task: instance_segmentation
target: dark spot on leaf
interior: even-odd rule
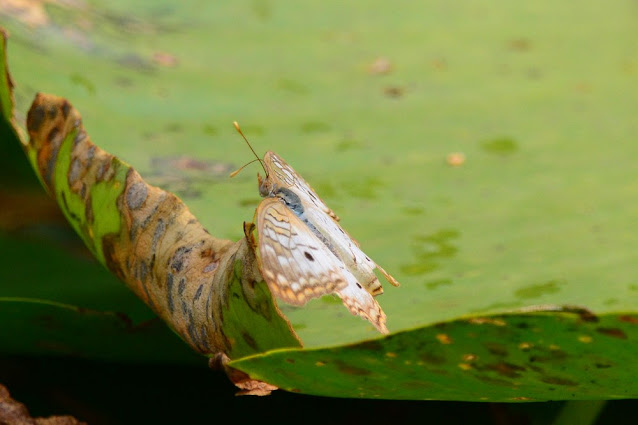
[[[257,351],[258,348],[256,343],[252,336],[246,332],[242,332],[242,337],[247,344],[254,350]]]
[[[167,277],[167,289],[166,287],[168,305],[170,313],[173,314],[174,312],[174,303],[172,291],[173,289],[173,275],[169,273]]]
[[[545,282],[531,285],[521,288],[514,292],[515,297],[520,298],[527,299],[540,297],[547,294],[551,294],[556,293],[560,291],[560,286],[566,285],[566,282],[558,280],[552,280]]]
[[[402,97],[405,91],[404,88],[397,86],[389,86],[384,89],[384,93],[387,97],[392,98],[398,98]]]
[[[477,375],[477,378],[485,382],[490,384],[506,386],[511,387],[512,383],[509,381],[503,379],[495,378],[489,376],[483,375]]]
[[[194,296],[194,301],[197,301],[200,297],[202,293],[204,284],[200,284],[200,285],[196,291],[196,292]]]
[[[624,322],[634,324],[638,324],[638,317],[634,316],[626,315],[621,315],[620,317],[619,315],[619,320]]]
[[[49,120],[52,120],[56,118],[58,111],[57,107],[55,105],[51,105],[48,110],[48,116]]]
[[[94,222],[94,218],[95,220],[94,213],[92,199],[91,195],[90,195],[86,198],[85,205],[85,212],[86,224],[93,226]]]
[[[73,158],[73,159],[69,168],[68,177],[69,185],[72,186],[77,182],[80,176],[80,174],[82,170],[82,165],[81,161],[77,158]]]
[[[66,193],[64,192],[60,192],[62,204],[63,208],[65,211],[73,221],[80,222],[80,218],[72,211],[69,208],[69,206],[66,197]]]
[[[508,48],[513,51],[524,52],[529,51],[531,48],[531,42],[529,39],[525,38],[515,38],[517,39],[513,39],[508,42]]]
[[[62,113],[65,120],[67,118],[71,107],[68,101],[66,100],[64,100],[61,107]]]
[[[171,123],[169,124],[168,124],[164,127],[166,132],[178,133],[183,131],[183,127],[182,124],[178,123]]]
[[[486,366],[476,369],[485,369],[497,372],[500,375],[505,376],[511,378],[517,378],[521,376],[520,372],[525,371],[524,367],[505,362],[500,362],[494,364],[484,365]]]
[[[540,367],[533,365],[528,364],[527,367],[532,370],[538,373],[544,373],[544,369],[543,369]]]
[[[452,280],[448,279],[440,279],[425,283],[427,289],[435,289],[440,286],[448,286],[453,284]]]
[[[217,267],[217,262],[212,262],[204,268],[204,272],[206,272],[206,273],[214,271]]]
[[[30,132],[35,132],[39,131],[41,126],[44,121],[45,117],[45,112],[43,106],[39,105],[34,107],[29,110],[27,117],[27,127]]]
[[[627,336],[624,331],[618,328],[597,328],[596,331],[602,334],[616,338],[623,339],[627,339]]]
[[[551,384],[566,386],[575,386],[578,384],[577,383],[571,380],[564,378],[547,376],[542,378],[541,377],[541,381],[546,383]]]
[[[127,192],[127,203],[130,209],[137,209],[142,206],[146,199],[148,195],[148,191],[147,187],[145,183],[140,181],[141,182],[137,182],[130,186]]]
[[[179,272],[183,269],[185,260],[185,256],[191,252],[192,248],[183,246],[177,249],[175,253],[171,259],[171,267],[175,272]]]
[[[370,370],[346,364],[345,362],[338,360],[340,361],[335,361],[335,363],[340,372],[351,375],[360,376],[365,376],[373,374]]]
[[[612,365],[611,364],[595,363],[595,367],[599,369],[604,369],[612,367]]]
[[[295,363],[295,360],[291,358],[287,358],[284,360],[288,363],[293,364]]]
[[[424,362],[433,365],[442,365],[446,363],[446,358],[442,355],[431,352],[424,352],[419,354],[419,358]]]
[[[585,322],[595,323],[599,321],[599,318],[593,312],[589,310],[584,308],[580,308],[578,311],[581,320]]]
[[[482,142],[481,145],[484,151],[493,154],[504,156],[510,155],[514,153],[518,150],[518,145],[513,139],[509,138],[498,138]]]
[[[59,133],[59,129],[57,127],[53,127],[50,131],[47,137],[47,139],[49,142],[53,142],[55,138],[58,134]]]
[[[493,355],[502,357],[507,356],[508,352],[506,347],[502,344],[491,342],[487,342],[485,345],[488,351]]]
[[[163,236],[166,230],[166,224],[162,218],[158,218],[157,222],[153,237],[151,248],[152,252],[156,250],[159,239]]]

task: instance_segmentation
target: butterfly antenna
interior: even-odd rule
[[[240,128],[240,127],[237,121],[234,121],[233,124],[236,129],[245,141],[248,146],[254,155],[255,155],[256,159],[249,162],[237,170],[231,173],[230,176],[231,178],[237,175],[242,169],[256,161],[259,161],[263,168],[266,175],[268,177],[268,173],[263,163],[262,159],[258,156],[245,136]]]

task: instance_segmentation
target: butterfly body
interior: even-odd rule
[[[373,297],[384,292],[374,272],[375,267],[393,284],[398,286],[398,282],[361,251],[358,245],[338,223],[339,217],[321,200],[307,183],[286,162],[273,152],[268,151],[262,160],[266,173],[265,178],[258,177],[260,195],[265,198],[260,204],[256,214],[259,237],[260,265],[265,279],[271,289],[279,298],[294,305],[303,305],[310,299],[334,292],[339,296],[350,311],[370,321],[380,332],[387,333],[385,313]]]

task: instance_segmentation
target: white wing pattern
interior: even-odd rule
[[[257,211],[257,222],[261,268],[265,279],[273,293],[284,301],[296,305],[303,305],[310,299],[334,292],[340,297],[351,312],[368,320],[382,333],[388,333],[385,323],[386,317],[380,306],[369,293],[358,284],[356,279],[339,260],[313,233],[308,231],[306,226],[284,203],[274,197],[261,201]]]
[[[257,221],[261,267],[265,279],[272,291],[285,302],[301,306],[310,299],[335,292],[351,312],[368,320],[382,333],[387,333],[385,314],[373,297],[384,292],[374,272],[375,267],[395,286],[399,285],[396,280],[361,251],[358,245],[338,223],[339,218],[316,194],[308,184],[286,162],[273,152],[267,152],[263,161],[267,174],[264,180],[259,177],[259,192],[265,198],[260,204],[257,211]]]

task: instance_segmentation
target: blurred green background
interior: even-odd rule
[[[0,4],[0,24],[10,31],[8,60],[16,85],[17,114],[20,125],[37,90],[66,97],[80,112],[93,142],[132,164],[150,182],[177,193],[214,236],[237,240],[259,201],[253,166],[231,181],[227,173],[253,158],[231,126],[237,119],[257,151],[275,150],[304,177],[341,217],[343,225],[362,245],[363,250],[402,282],[402,288],[388,287],[379,301],[387,314],[391,332],[472,314],[496,312],[541,303],[584,305],[597,313],[636,312],[638,303],[638,282],[635,271],[636,233],[631,231],[637,213],[635,168],[638,95],[638,5],[633,1],[537,2],[475,1],[453,2],[287,2],[267,0],[224,2],[28,2],[13,0]],[[0,296],[40,298],[99,310],[124,312],[136,322],[153,319],[149,310],[114,279],[84,255],[55,212],[39,205],[38,190],[20,190],[28,173],[2,179],[6,205],[16,205],[16,194],[34,193],[27,201],[44,213],[16,226],[16,213],[2,223],[2,266],[7,272],[0,282]],[[283,308],[308,346],[338,344],[375,336],[368,326],[327,297],[301,309]],[[175,337],[175,362],[184,363],[189,356]],[[464,153],[465,163],[451,167],[446,158],[454,152]],[[42,256],[42,240],[48,240],[52,249]],[[149,357],[161,345],[148,345]]]

